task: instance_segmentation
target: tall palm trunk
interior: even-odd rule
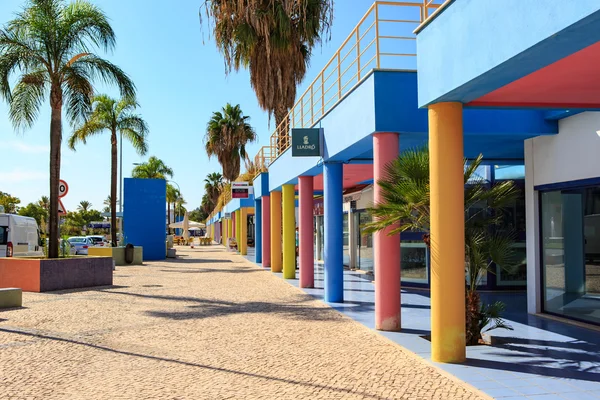
[[[280,105],[274,112],[275,120],[276,124],[276,128],[278,132],[278,137],[276,145],[279,153],[280,153],[287,148],[288,141],[291,145],[291,138],[289,137],[289,133],[291,130],[290,122],[287,115],[289,112],[286,106]],[[283,122],[287,120],[287,123]]]
[[[59,234],[58,193],[60,176],[61,158],[62,124],[62,93],[61,88],[53,85],[50,98],[51,106],[50,145],[50,199],[49,222],[49,233],[48,258],[59,258]]]
[[[112,247],[117,247],[117,220],[116,215],[117,185],[117,157],[118,153],[117,144],[117,136],[116,129],[113,129],[111,133],[111,206],[111,235]]]

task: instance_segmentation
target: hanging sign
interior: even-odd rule
[[[300,129],[293,128],[292,131],[292,157],[298,157],[321,156],[321,145],[322,129],[318,128]]]
[[[232,199],[245,199],[249,197],[249,186],[248,182],[232,182],[231,185],[232,195]]]

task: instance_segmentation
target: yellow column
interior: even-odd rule
[[[247,208],[241,208],[240,211],[240,253],[243,255],[247,255]]]
[[[290,184],[282,186],[283,228],[283,279],[295,279],[295,186]]]
[[[222,241],[223,245],[227,246],[228,234],[228,220],[224,219],[222,221]]]
[[[429,106],[429,126],[431,229],[431,325],[432,361],[451,363],[466,361],[465,312],[465,299],[464,186],[462,103],[439,103]]]
[[[271,192],[270,198],[271,228],[271,272],[282,272],[282,196],[282,192]]]
[[[234,233],[233,226],[233,220],[230,218],[228,221],[228,238],[232,238],[234,236],[233,231]]]

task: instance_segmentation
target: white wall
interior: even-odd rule
[[[535,186],[592,178],[600,177],[600,137],[597,133],[600,129],[600,112],[586,112],[559,121],[559,135],[541,136],[525,141],[526,197],[527,233],[528,312],[533,313],[541,312],[541,287],[540,278],[541,266],[539,228],[538,191],[533,190]]]

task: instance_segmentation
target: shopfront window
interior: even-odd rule
[[[401,281],[404,282],[423,283],[427,285],[428,281],[429,259],[428,250],[425,244],[422,240],[417,241],[403,240],[401,243]]]
[[[584,321],[600,324],[600,186],[586,188],[551,191],[541,193],[541,221],[543,276],[543,299],[544,311]]]
[[[359,232],[358,243],[358,251],[357,268],[366,271],[373,271],[374,267],[373,237],[373,235],[364,232],[364,225],[372,221],[370,216],[366,211],[362,211],[355,214],[358,226],[357,232]]]
[[[349,214],[344,212],[343,217],[343,263],[346,267],[350,264],[350,260],[349,239]]]

